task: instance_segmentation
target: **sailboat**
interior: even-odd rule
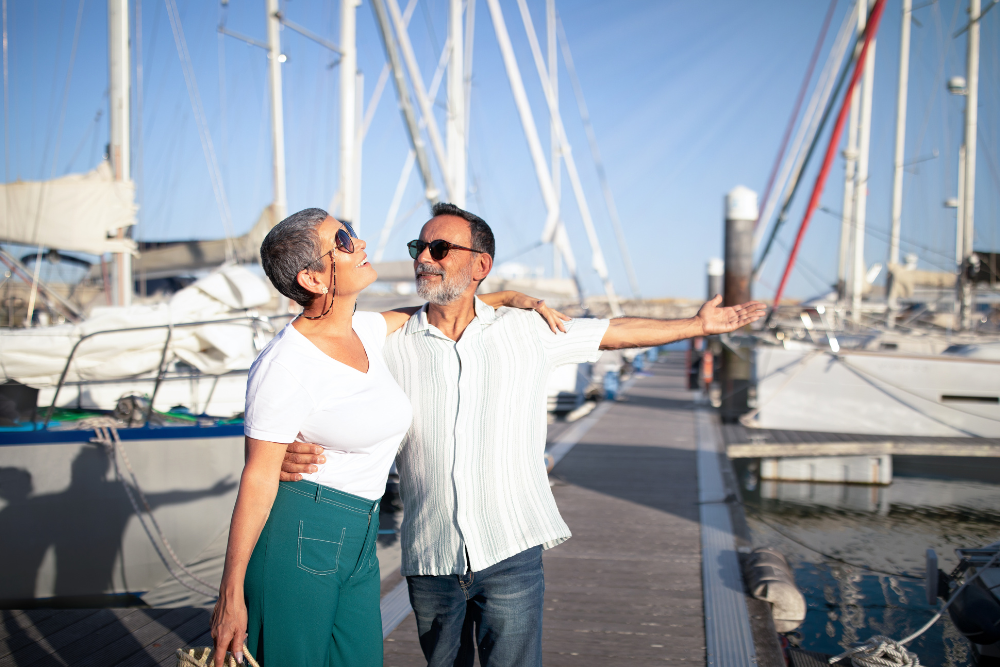
[[[956,271],[947,275],[917,270],[913,260],[901,264],[899,253],[911,3],[903,0],[890,258],[890,285],[885,303],[864,299],[881,266],[868,268],[863,264],[874,54],[855,66],[865,74],[850,102],[844,102],[842,115],[850,108],[838,287],[830,294],[793,306],[778,305],[777,297],[768,328],[755,338],[756,405],[740,420],[749,427],[895,436],[1000,437],[1000,335],[977,325],[972,295],[995,292],[995,281],[984,280],[992,254],[972,252],[975,157],[976,115],[978,89],[979,1],[970,0],[967,52],[968,81],[961,92],[966,95],[965,128],[966,146],[961,149]],[[858,44],[864,39],[868,2],[857,2]],[[794,261],[794,251],[782,281],[782,287]],[[838,148],[832,140],[827,153]],[[822,188],[822,172],[816,188]]]
[[[129,176],[129,2],[108,0],[111,136],[107,159],[91,172],[42,182],[4,184],[5,241],[113,257],[107,297],[114,305],[92,305],[88,313],[42,281],[14,256],[0,252],[0,260],[32,286],[27,321],[39,326],[0,329],[0,420],[0,533],[13,548],[0,549],[0,608],[138,603],[138,596],[171,578],[206,596],[214,591],[185,566],[227,529],[245,451],[242,419],[248,370],[257,354],[290,315],[271,287],[244,263],[256,256],[263,235],[284,216],[283,169],[275,171],[282,187],[248,234],[238,238],[168,244],[140,254],[135,275],[154,276],[199,269],[207,274],[158,303],[132,303],[134,243],[127,231],[136,221],[135,187]],[[46,317],[32,318],[36,298]]]
[[[137,246],[126,231],[135,221],[134,189],[128,172],[128,0],[108,0],[112,137],[107,161],[91,174],[55,182],[3,185],[3,197],[14,197],[17,188],[50,194],[81,186],[103,194],[102,205],[77,200],[75,213],[84,209],[95,223],[84,231],[87,245],[68,245],[68,230],[43,237],[32,234],[48,225],[49,208],[33,214],[47,223],[26,227],[27,244],[113,255],[106,283],[112,305],[91,307],[89,313],[34,276],[16,257],[0,256],[33,289],[49,320],[34,327],[0,330],[0,370],[8,381],[0,387],[0,454],[0,535],[17,537],[17,549],[0,549],[0,608],[93,604],[114,595],[129,602],[170,579],[205,594],[211,594],[187,565],[226,532],[243,458],[243,408],[247,371],[255,355],[294,313],[246,263],[256,256],[263,235],[286,214],[279,30],[282,25],[338,53],[340,72],[340,184],[331,209],[340,219],[355,220],[360,189],[360,147],[365,128],[359,102],[354,0],[340,2],[340,42],[334,45],[287,19],[276,0],[266,0],[267,44],[219,28],[222,33],[268,50],[274,199],[245,237]],[[446,198],[465,207],[466,123],[471,81],[471,44],[463,45],[463,35],[473,33],[475,3],[449,0],[448,39],[436,79],[447,68],[447,144],[439,139],[431,96],[421,79],[405,27],[417,0],[401,11],[396,0],[373,0],[372,7],[387,59],[379,91],[391,78],[412,152],[397,192],[416,167],[428,203]],[[579,274],[560,211],[558,175],[566,166],[591,248],[592,267],[601,278],[612,314],[621,314],[555,100],[556,20],[554,0],[546,0],[550,58],[546,67],[525,4],[520,6],[550,113],[553,138],[551,166],[545,158],[499,2],[486,0],[547,211],[541,242],[550,244],[572,278],[552,281],[553,294],[583,296]],[[135,276],[156,279],[180,271],[211,271],[159,303],[131,303]],[[387,263],[377,271],[389,282],[412,280],[412,263]],[[559,405],[562,380],[578,395],[580,382],[575,368],[552,389]],[[167,3],[176,39],[184,39],[174,2]],[[392,208],[381,237],[387,239],[399,205]],[[521,287],[516,275],[502,278]],[[439,170],[431,170],[431,153]]]

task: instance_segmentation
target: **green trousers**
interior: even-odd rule
[[[280,483],[276,500],[248,563],[244,591],[248,611],[247,648],[263,667],[381,667],[383,652],[379,591],[380,579],[376,548],[379,503],[306,481]]]

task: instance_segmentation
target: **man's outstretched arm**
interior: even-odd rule
[[[751,302],[731,307],[721,308],[722,297],[720,295],[704,304],[695,317],[671,320],[662,320],[643,318],[620,318],[612,319],[600,345],[600,349],[619,349],[639,347],[651,347],[666,344],[687,338],[731,332],[754,322],[761,318],[766,312],[766,306],[759,302]]]

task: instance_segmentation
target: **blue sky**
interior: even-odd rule
[[[573,52],[644,297],[702,297],[706,260],[722,253],[722,202],[725,192],[740,184],[762,192],[828,6],[827,2],[613,2],[565,0],[557,5]],[[59,119],[80,0],[9,0],[10,84],[7,180],[38,179],[91,168],[99,161],[107,141],[107,3],[85,0],[63,124]],[[260,39],[265,37],[263,0],[231,0],[227,8],[202,0],[176,0],[238,234],[248,229],[271,198],[269,119],[265,52],[216,32],[223,13],[229,29]],[[144,241],[224,236],[164,3],[157,0],[142,1],[143,115],[136,128],[133,174],[139,179],[141,208],[136,236]],[[952,270],[955,214],[941,203],[955,192],[964,99],[946,95],[944,80],[965,71],[965,37],[951,37],[967,20],[964,3],[942,0],[914,12],[906,160],[939,154],[912,167],[905,180],[903,251],[916,251],[925,269]],[[485,2],[477,0],[470,150],[469,208],[483,215],[496,231],[499,259],[506,259],[541,236],[545,210]],[[288,29],[282,31],[286,151],[289,210],[328,205],[337,185],[338,71],[325,50]],[[886,262],[889,223],[899,38],[899,0],[889,0],[877,43],[866,263]],[[983,19],[975,248],[998,250],[1000,127],[999,10]],[[364,146],[361,230],[375,247],[408,146],[391,84],[377,109]],[[562,113],[616,288],[627,295],[628,286],[565,67],[559,72]],[[840,221],[828,213],[816,212],[787,292],[792,297],[814,296],[835,279]],[[446,1],[420,0],[409,31],[426,81],[431,79],[446,33]],[[548,116],[516,2],[501,2],[544,147],[548,147]],[[814,181],[820,149],[754,296],[771,298]],[[335,42],[339,39],[338,3],[327,0],[286,0],[282,10],[292,20]],[[369,1],[358,7],[359,68],[365,73],[366,105],[385,59]],[[599,292],[580,218],[564,174],[564,214],[587,290]],[[428,210],[421,205],[394,233],[385,259],[406,259],[404,243],[415,236]],[[844,162],[838,154],[821,205],[837,212],[841,207]],[[552,251],[544,247],[513,258],[532,267],[550,268]],[[819,67],[850,3],[838,0]],[[404,212],[419,204],[421,188],[414,173],[401,207]],[[529,0],[537,30],[544,26],[544,2]],[[443,127],[443,85],[437,117]]]

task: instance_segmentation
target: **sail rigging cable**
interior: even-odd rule
[[[804,216],[775,296],[769,320],[774,316],[801,245],[802,240],[811,218],[817,207],[844,128],[847,112],[856,86],[863,71],[869,48],[877,31],[885,4],[885,0],[876,0],[866,25],[864,33],[864,42],[856,61],[850,83],[841,106],[823,162]]]
[[[561,19],[557,17],[557,28],[563,57],[572,85],[586,133],[606,204],[634,298],[641,299],[641,294],[614,198],[610,186],[589,113]]]
[[[772,187],[801,107],[810,82],[831,22],[834,10],[839,0],[831,0],[828,10],[821,28],[820,34],[812,55],[791,115],[765,188],[759,210],[764,211],[772,193]],[[760,214],[754,224],[754,230],[760,225],[762,217]]]
[[[753,238],[753,249],[758,248],[769,221],[778,201],[778,195],[785,192],[790,177],[793,187],[800,177],[805,166],[806,155],[802,150],[803,144],[811,145],[817,133],[823,110],[827,108],[841,62],[848,47],[851,37],[855,33],[856,13],[859,4],[856,0],[845,15],[840,29],[828,55],[792,144],[792,148],[785,157],[777,178],[773,196],[762,206],[763,212],[759,219],[764,223],[756,227]]]
[[[430,142],[432,150],[437,160],[444,184],[444,188],[450,200],[454,198],[451,189],[451,181],[444,145],[438,125],[433,113],[432,99],[428,95],[408,33],[407,26],[403,24],[402,17],[396,0],[386,0],[386,5],[395,30],[403,61],[407,69],[417,102],[426,125],[426,129]]]
[[[171,576],[180,584],[193,592],[212,598],[218,597],[213,585],[194,574],[179,558],[164,534],[155,518],[151,507],[139,484],[118,433],[116,424],[106,418],[96,418],[93,422],[97,442],[103,446],[114,467],[116,477],[122,485],[140,523],[147,535],[154,549]],[[175,564],[193,580],[205,588],[200,588],[182,580],[165,558],[161,546],[166,550]],[[160,544],[155,540],[133,494],[133,490],[139,495],[151,524],[160,539]],[[130,487],[119,469],[118,458],[119,453],[131,477],[134,486]]]
[[[385,219],[373,261],[378,262],[382,260],[387,243],[396,224],[408,218],[414,211],[410,211],[401,217],[397,217],[403,196],[415,163],[416,155],[411,147],[404,162],[390,206]],[[436,99],[450,55],[451,41],[449,37],[446,41],[433,76],[428,93],[431,100]],[[403,27],[407,27],[417,0],[411,0],[403,15]],[[427,124],[425,118],[421,118],[418,123],[418,130],[423,131]],[[369,104],[370,113],[379,100],[373,95],[373,99]],[[365,130],[370,119],[366,113]],[[383,74],[388,71],[384,67]]]
[[[546,65],[527,5],[525,0],[518,0],[518,6],[527,35],[538,75],[542,85],[556,137],[561,147],[561,151],[577,206],[591,250],[591,265],[603,283],[613,317],[619,317],[623,314],[609,274],[595,229],[589,207],[558,107]],[[494,23],[500,15],[500,7],[494,0],[490,0],[491,11],[495,11]],[[558,201],[555,207],[559,210]]]
[[[60,113],[56,131],[56,138],[50,173],[50,179],[55,178],[56,168],[65,119],[69,90],[73,72],[81,28],[85,0],[80,0],[65,82],[62,96]],[[36,253],[32,284],[30,292],[25,323],[30,326],[38,293],[43,245],[39,244]],[[36,214],[34,235],[37,239],[38,226],[42,216],[43,200],[46,188],[44,181],[39,190],[39,199]]]
[[[818,145],[827,121],[836,105],[837,99],[849,72],[852,66],[859,62],[860,56],[857,50],[858,39],[856,39],[854,52],[855,56],[845,64],[815,133],[812,141],[801,163],[801,168],[798,172],[777,219],[762,253],[752,273],[752,279],[756,279],[759,274],[777,235],[782,225],[788,217],[788,211],[802,181],[801,176]],[[849,90],[848,97],[853,94],[853,88]]]
[[[362,126],[362,137],[363,139],[366,135],[381,97],[390,74],[390,66],[387,62],[382,68],[371,97],[364,118]],[[416,6],[417,0],[410,0],[407,6],[403,12],[403,25],[408,27],[413,13]]]
[[[192,106],[193,112],[206,161],[213,190],[222,220],[227,242],[227,258],[232,259],[236,254],[233,239],[235,235],[233,228],[231,212],[213,145],[185,37],[176,0],[164,0],[174,39]]]

